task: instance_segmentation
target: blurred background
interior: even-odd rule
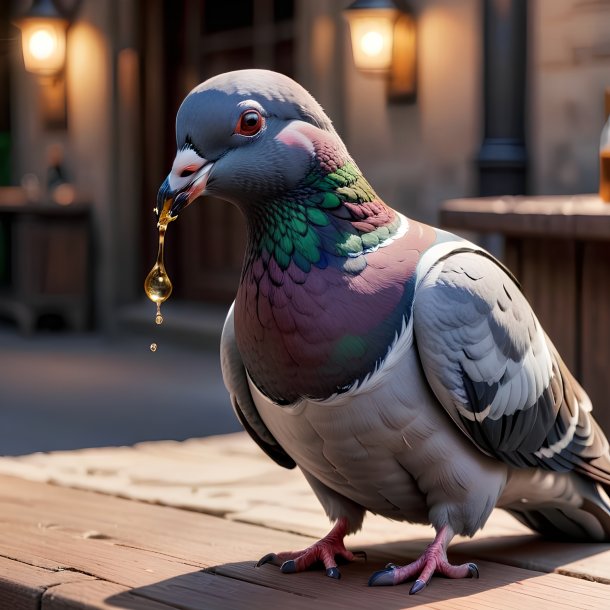
[[[297,79],[320,101],[370,182],[389,204],[414,218],[438,225],[440,207],[449,199],[503,195],[567,195],[598,192],[600,135],[605,121],[604,90],[610,83],[610,2],[600,0],[416,0],[402,4],[409,41],[391,60],[408,64],[395,80],[392,67],[356,68],[345,9],[352,3],[341,0],[50,0],[7,0],[0,4],[0,454],[206,435],[238,429],[221,381],[217,353],[223,316],[236,291],[246,230],[238,211],[213,199],[190,207],[168,231],[166,263],[175,291],[164,309],[165,324],[154,326],[154,306],[144,298],[142,283],[156,255],[157,235],[153,213],[157,189],[169,171],[175,153],[174,122],[178,105],[191,88],[216,73],[247,67],[271,68]],[[49,15],[66,51],[58,66],[46,65],[44,44],[28,59],[21,46],[29,23]],[[469,234],[502,256],[501,238]]]

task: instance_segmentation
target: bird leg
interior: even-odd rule
[[[397,585],[417,575],[417,577],[409,593],[414,594],[420,591],[426,586],[433,574],[437,573],[449,578],[479,578],[479,572],[475,563],[468,563],[456,566],[449,563],[447,559],[446,550],[455,533],[448,525],[444,525],[438,532],[434,540],[417,560],[405,566],[397,566],[393,564],[388,564],[385,569],[375,572],[369,579],[369,586]]]
[[[282,573],[292,573],[304,571],[320,560],[326,569],[326,575],[332,578],[339,579],[341,576],[336,561],[336,555],[348,561],[352,561],[358,556],[366,556],[362,553],[353,553],[347,550],[344,544],[344,538],[349,531],[349,522],[347,518],[341,517],[326,536],[311,546],[303,550],[278,553],[270,553],[261,558],[257,564],[257,567],[267,563],[278,565]]]

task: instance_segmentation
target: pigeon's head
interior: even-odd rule
[[[265,70],[252,69],[225,73],[209,79],[192,90],[184,100],[178,112],[176,122],[177,153],[170,173],[159,190],[158,211],[171,199],[170,213],[174,216],[200,195],[209,194],[244,206],[278,196],[292,189],[305,178],[320,155],[321,147],[328,155],[329,143],[334,155],[343,156],[347,154],[330,121],[320,106],[304,88],[285,75]]]

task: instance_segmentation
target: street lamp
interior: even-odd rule
[[[391,101],[414,101],[416,92],[416,31],[414,17],[407,4],[401,0],[356,0],[345,9],[344,14],[349,24],[351,36],[353,58],[356,68],[364,73],[384,75],[388,83],[388,96]]]

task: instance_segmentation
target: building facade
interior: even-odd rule
[[[173,130],[177,106],[192,87],[217,72],[248,67],[265,67],[289,74],[309,89],[325,108],[354,157],[380,195],[394,207],[419,220],[434,223],[443,200],[480,194],[478,158],[485,135],[485,16],[491,5],[500,17],[520,4],[526,16],[520,36],[525,54],[523,131],[527,170],[525,189],[531,194],[587,193],[597,190],[599,134],[604,121],[603,90],[610,85],[610,3],[600,0],[412,0],[417,26],[417,96],[413,104],[388,103],[384,79],[359,73],[353,66],[349,37],[342,11],[349,2],[341,0],[185,0],[179,3],[160,0],[82,0],[68,32],[66,69],[67,119],[64,129],[50,128],[44,125],[38,78],[25,72],[18,44],[19,31],[8,23],[12,17],[4,8],[0,18],[10,40],[0,66],[5,98],[0,107],[0,145],[8,152],[2,179],[18,185],[25,174],[35,174],[44,184],[50,147],[60,144],[68,177],[92,205],[95,231],[95,326],[111,330],[121,307],[143,298],[142,281],[156,253],[156,233],[153,213],[156,191],[170,169],[175,150]],[[211,200],[187,209],[188,222],[175,222],[168,236],[168,269],[174,281],[175,298],[199,302],[229,302],[237,284],[245,233],[243,221],[230,205]],[[27,7],[27,0],[14,2],[13,14]]]

